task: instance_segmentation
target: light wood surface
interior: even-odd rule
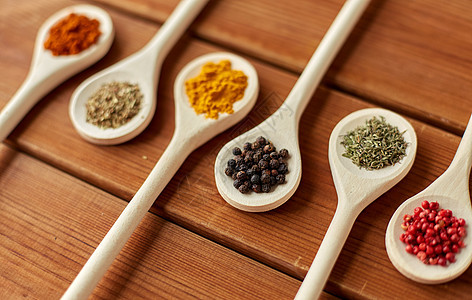
[[[142,184],[170,141],[174,130],[173,84],[179,70],[195,57],[212,51],[231,51],[253,62],[259,75],[261,92],[254,108],[245,119],[191,153],[164,190],[93,294],[93,298],[158,298],[293,299],[315,255],[336,209],[337,199],[328,162],[328,139],[336,123],[355,110],[376,106],[390,109],[406,117],[417,131],[418,147],[416,160],[408,175],[397,185],[365,209],[358,217],[328,280],[323,296],[356,299],[385,299],[413,297],[439,299],[455,297],[466,298],[472,293],[472,269],[448,284],[432,285],[418,284],[401,275],[389,261],[385,248],[385,231],[390,217],[403,201],[421,191],[446,170],[453,157],[472,110],[471,13],[472,3],[466,0],[440,1],[373,1],[329,70],[303,114],[300,123],[300,143],[303,173],[300,185],[293,197],[276,210],[263,213],[242,212],[228,205],[218,194],[214,180],[213,167],[217,153],[229,140],[257,125],[277,109],[288,94],[343,2],[337,1],[211,1],[187,33],[170,52],[161,70],[156,113],[149,127],[138,137],[122,145],[105,147],[89,144],[78,136],[68,117],[69,99],[74,89],[87,77],[138,50],[149,41],[179,1],[150,0],[50,1],[5,0],[0,11],[0,73],[0,109],[4,107],[26,76],[31,59],[36,31],[45,19],[61,8],[78,3],[96,4],[110,12],[115,26],[116,37],[109,53],[98,63],[67,81],[47,95],[32,110],[0,147],[0,263],[0,298],[58,299],[65,290],[123,209]]]

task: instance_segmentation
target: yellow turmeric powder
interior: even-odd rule
[[[219,113],[226,113],[230,114],[234,112],[233,107],[233,103],[243,98],[245,90],[247,86],[247,76],[241,71],[231,69],[231,62],[228,60],[223,60],[217,64],[210,62],[206,63],[202,68],[201,72],[197,77],[190,79],[185,82],[186,91],[191,105],[197,114],[205,114],[206,118],[218,119]]]

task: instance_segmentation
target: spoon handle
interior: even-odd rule
[[[301,285],[296,295],[295,299],[300,300],[317,299],[321,293],[336,261],[340,253],[352,227],[357,217],[358,213],[354,213],[341,207],[338,207],[320,246],[312,264]]]
[[[42,77],[35,75],[37,73],[32,69],[25,80],[15,94],[5,106],[0,113],[0,142],[5,140],[8,136],[37,102],[60,82],[54,74],[47,74],[51,76],[44,76]]]
[[[145,181],[98,246],[70,286],[61,299],[87,299],[92,292],[94,288],[112,263],[142,219],[146,214],[156,199],[193,149],[190,147],[174,134],[174,136],[162,156]]]
[[[342,207],[338,207],[320,246],[314,260],[309,269],[295,297],[296,300],[301,300],[318,299],[338,257],[356,219],[358,214]]]
[[[175,44],[193,21],[209,0],[181,0],[179,3],[171,14],[159,30],[151,40],[142,50],[143,53],[149,54],[149,57],[155,57],[156,63],[165,58],[170,50]],[[156,64],[150,64],[153,66]]]
[[[463,177],[469,178],[470,172],[472,165],[472,114],[471,116],[455,155],[453,161],[452,161],[448,170],[455,170],[454,173],[461,169],[466,173]]]
[[[367,6],[371,0],[347,0],[341,9],[321,41],[314,53],[283,105],[288,107],[290,111],[295,111],[295,120],[299,120],[305,108],[322,78],[344,42],[347,38]]]

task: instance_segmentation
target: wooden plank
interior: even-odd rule
[[[329,135],[336,122],[351,111],[370,106],[364,102],[324,88],[320,88],[301,119],[300,138],[304,173],[300,187],[290,201],[277,210],[260,214],[250,214],[237,211],[225,203],[217,193],[213,177],[213,165],[216,154],[226,141],[259,123],[279,107],[296,80],[295,75],[252,59],[259,74],[262,90],[255,109],[242,122],[201,147],[190,156],[159,198],[153,210],[167,218],[235,250],[301,279],[304,275],[316,252],[336,207],[336,197],[327,161],[327,143]],[[67,82],[49,95],[31,112],[10,137],[9,142],[24,151],[124,199],[130,199],[141,184],[169,142],[174,125],[172,91],[174,78],[184,64],[200,54],[222,50],[215,46],[185,37],[174,49],[164,65],[159,85],[157,113],[149,128],[141,135],[129,143],[111,147],[99,147],[88,144],[77,135],[68,120],[67,109],[69,98],[73,90],[86,76],[127,55],[144,44],[157,28],[156,24],[110,10],[117,27],[117,39],[109,55],[100,63]],[[383,246],[385,228],[396,207],[405,199],[421,190],[445,170],[453,156],[459,141],[458,137],[413,120],[419,139],[417,160],[409,176],[391,191],[367,208],[356,223],[327,286],[328,291],[344,298],[400,298],[411,295],[421,297],[448,297],[452,290],[460,297],[465,297],[471,292],[470,271],[451,283],[437,286],[417,285],[400,275],[389,262]],[[0,65],[8,68],[12,74],[22,74],[28,66],[18,58],[30,55],[29,48],[11,37],[12,45],[19,54],[8,51],[8,56],[0,58]],[[41,21],[34,19],[18,33],[31,34]],[[29,4],[15,6],[25,15],[33,15],[40,7],[27,8]],[[13,86],[19,82],[18,77],[4,79],[9,85],[1,88],[13,94]],[[67,5],[64,3],[52,2],[51,6]],[[4,22],[10,22],[7,15]]]
[[[467,0],[441,1],[412,1],[394,0],[390,1],[373,1],[330,69],[325,79],[325,83],[336,88],[368,99],[374,103],[391,107],[427,122],[459,134],[463,132],[471,113],[472,102],[471,98],[472,64],[469,54],[472,50],[472,16],[472,2]],[[322,1],[302,0],[295,3],[289,0],[274,1],[266,0],[229,0],[211,2],[193,27],[200,37],[297,72],[302,70],[344,1],[338,0]],[[117,1],[113,0],[97,0],[100,2],[119,7],[162,23],[178,1],[150,0]]]
[[[0,146],[0,191],[0,264],[0,299],[13,299],[25,297],[37,299],[58,299],[68,286],[124,207],[125,202],[22,154],[16,152],[4,146]],[[299,285],[299,281],[205,239],[149,213],[145,218],[94,292],[92,299],[156,299],[171,298],[188,299],[192,298],[247,299],[261,298],[266,299],[292,299]],[[335,298],[324,294],[325,299]]]

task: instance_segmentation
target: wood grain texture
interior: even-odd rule
[[[0,298],[5,299],[31,298],[36,299],[58,299],[127,203],[31,158],[5,147],[0,146],[0,188],[1,192],[0,213]],[[249,299],[253,298],[270,299],[291,299],[296,292],[299,281],[205,239],[149,213],[139,227],[94,292],[92,299],[153,299],[188,298]],[[326,299],[333,298],[325,294]]]
[[[227,141],[258,124],[279,107],[297,79],[297,75],[274,65],[281,65],[275,58],[260,56],[271,63],[251,58],[260,76],[261,93],[254,109],[244,120],[195,151],[186,161],[156,202],[153,211],[187,229],[301,280],[312,260],[334,213],[337,201],[327,159],[329,135],[336,123],[349,113],[373,105],[325,87],[318,90],[303,115],[300,127],[300,141],[303,164],[302,182],[294,196],[280,208],[266,213],[254,214],[241,212],[227,205],[217,192],[213,177],[213,164],[217,153]],[[96,65],[69,80],[45,97],[23,121],[9,138],[8,143],[31,156],[86,182],[77,183],[81,188],[67,193],[99,193],[96,197],[116,200],[106,192],[128,200],[135,193],[164,150],[171,137],[174,124],[172,90],[175,77],[184,64],[201,54],[228,49],[215,44],[224,42],[210,39],[206,42],[185,36],[171,52],[163,67],[159,84],[156,114],[148,129],[134,140],[119,146],[100,147],[89,144],[82,140],[73,129],[67,114],[70,95],[78,84],[88,76],[139,49],[158,30],[159,25],[142,17],[150,14],[161,3],[157,1],[137,15],[126,11],[134,9],[129,4],[120,11],[108,7],[116,27],[116,39],[109,54]],[[401,202],[423,189],[446,169],[452,159],[460,137],[410,118],[417,132],[419,142],[417,159],[409,175],[393,189],[369,206],[358,218],[329,280],[326,290],[339,297],[353,299],[386,299],[416,296],[436,298],[454,296],[465,298],[472,292],[471,269],[451,283],[435,286],[418,285],[400,275],[388,260],[384,246],[384,234],[390,217]],[[0,71],[6,75],[0,86],[0,108],[4,105],[26,75],[31,55],[35,33],[42,20],[57,9],[76,2],[50,1],[43,3],[24,1],[8,1],[0,13],[1,44],[6,50],[0,59]],[[87,231],[74,230],[69,238],[79,240],[80,254],[75,254],[77,263],[61,276],[70,281],[98,242],[124,205],[122,202],[108,223],[88,224]],[[171,272],[171,266],[150,266],[138,259],[126,266],[112,270],[110,282],[124,282],[124,291],[137,274],[133,270],[162,269],[179,276],[178,272]],[[199,35],[208,27],[224,29],[228,21],[220,20],[214,25],[214,15],[234,21],[229,13],[219,15],[215,12],[233,1],[214,1],[194,25]],[[181,232],[182,228],[160,221],[153,222],[157,228],[144,243],[136,242],[120,255],[142,254],[148,240],[154,245],[166,247],[153,239],[169,226],[171,232]],[[22,188],[26,194],[64,198],[63,182],[59,181],[53,188],[38,183]],[[305,46],[306,56],[295,55],[292,62],[283,67],[299,70],[315,48],[311,44]],[[92,212],[83,211],[73,212],[59,202],[57,212],[74,220]],[[232,23],[243,28],[233,39],[244,41],[250,24]],[[339,1],[323,7],[325,13],[334,17]],[[13,178],[15,173],[28,168],[22,166],[0,175],[3,179]],[[157,279],[164,281],[172,291],[180,292],[178,284],[174,285],[172,279]],[[91,200],[82,197],[73,205],[88,206]],[[354,54],[348,54],[345,63],[358,63]],[[388,108],[399,108],[379,98],[377,102]],[[266,12],[276,14],[279,1],[272,2],[274,6]],[[4,155],[3,163],[8,167],[12,156]],[[224,45],[234,47],[234,52],[243,51],[234,43]],[[55,227],[52,220],[43,218],[46,225]],[[94,185],[107,193],[97,192],[87,184]],[[315,21],[327,25],[328,16]],[[359,80],[375,76],[361,73]],[[269,38],[266,44],[255,47],[272,47]],[[238,6],[233,3],[232,10],[237,16]],[[28,248],[17,249],[18,257]],[[442,120],[447,123],[448,118],[445,110]],[[201,247],[199,239],[191,247]],[[24,208],[26,214],[34,215],[31,210]],[[163,240],[173,245],[170,236]],[[2,194],[0,203],[7,203],[6,199]],[[10,223],[26,224],[19,219]],[[199,271],[208,272],[205,264]],[[256,56],[257,51],[244,53]],[[357,44],[365,39],[358,36]],[[225,265],[226,272],[234,272]],[[21,285],[21,280],[10,284]],[[36,174],[38,180],[47,180]],[[422,114],[415,107],[415,114]],[[243,276],[238,270],[235,276]],[[191,297],[182,293],[182,298]],[[107,291],[113,293],[114,286]]]
[[[427,122],[461,134],[465,128],[471,112],[472,102],[470,95],[472,91],[472,61],[469,54],[472,50],[472,13],[472,2],[467,0],[435,1],[375,0],[370,6],[333,64],[325,79],[325,83],[336,88],[367,99],[374,104],[382,104]],[[274,1],[266,0],[227,0],[211,2],[194,26],[194,32],[200,37],[283,67],[298,73],[302,70],[342,5],[342,0],[319,1],[303,0],[294,2],[289,0]],[[131,1],[97,0],[107,4],[120,7],[159,22],[163,22],[172,9],[170,2],[176,5],[177,0],[135,0]]]

